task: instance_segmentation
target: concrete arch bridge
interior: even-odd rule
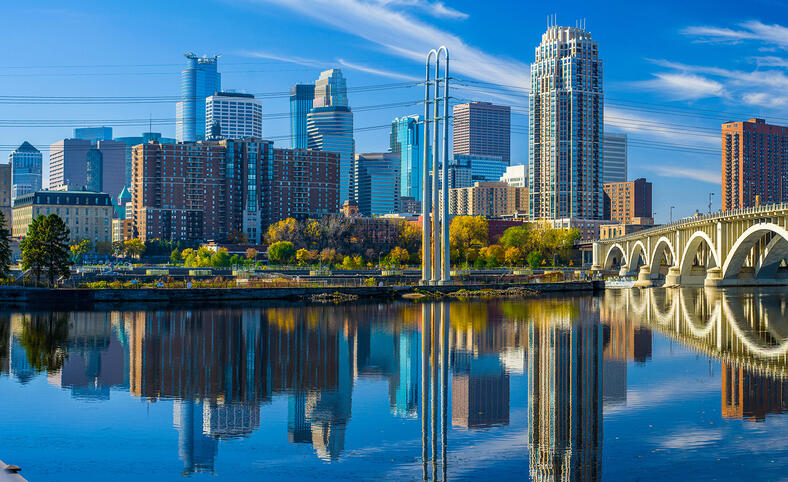
[[[644,287],[657,285],[674,286],[739,286],[788,285],[788,203],[714,213],[680,221],[611,239],[595,241],[593,245],[593,270],[616,271],[622,276],[638,276],[637,286]]]

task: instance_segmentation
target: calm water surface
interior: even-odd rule
[[[788,328],[788,295],[779,291],[724,292],[689,290],[609,290],[604,296],[518,301],[372,304],[176,310],[43,313],[4,313],[0,315],[0,459],[21,466],[28,480],[182,480],[308,479],[532,478],[539,480],[637,479],[644,480],[725,479],[776,480],[788,477]]]

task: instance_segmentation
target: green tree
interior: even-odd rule
[[[21,241],[22,261],[22,267],[26,270],[30,269],[38,283],[42,274],[46,271],[49,285],[52,286],[58,276],[70,277],[70,260],[68,243],[69,235],[69,230],[61,218],[54,213],[47,216],[40,215],[33,220],[28,228],[27,236]]]
[[[4,214],[0,210],[0,277],[4,278],[9,276],[12,255],[10,247],[10,234]]]
[[[474,259],[470,255],[475,253],[472,248],[481,248],[487,244],[488,236],[488,224],[486,219],[481,216],[457,216],[451,222],[449,232],[451,260],[455,264],[466,261],[473,261]]]
[[[513,247],[526,251],[530,250],[533,244],[533,234],[529,225],[525,224],[521,226],[514,226],[505,230],[499,241],[499,243],[506,249]]]
[[[20,343],[25,350],[29,364],[38,372],[54,372],[61,369],[67,354],[67,344],[69,332],[67,317],[61,313],[51,313],[34,315],[29,318],[22,319],[22,332],[20,338]]]
[[[210,266],[215,267],[227,267],[231,265],[231,258],[227,249],[225,248],[219,248],[216,252],[212,253],[210,257]]]
[[[543,262],[544,258],[541,252],[535,250],[530,252],[525,260],[531,269],[536,269],[540,268]]]
[[[505,255],[505,251],[500,245],[494,244],[480,250],[480,258],[484,258],[485,266],[488,268],[493,268],[499,266],[504,263]]]
[[[270,245],[268,249],[268,260],[274,264],[287,264],[294,258],[296,251],[293,243],[289,241],[278,241]]]
[[[146,245],[138,238],[134,238],[123,242],[123,246],[125,255],[128,256],[138,258],[144,253],[146,249]]]
[[[72,244],[69,248],[73,260],[75,264],[82,264],[83,257],[92,249],[92,242],[88,239],[81,239],[78,243]]]
[[[170,261],[172,265],[178,265],[181,261],[182,260],[181,255],[177,248],[175,250],[174,248],[170,255]]]

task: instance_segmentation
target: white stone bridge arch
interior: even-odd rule
[[[626,275],[638,276],[637,286],[645,287],[657,284],[691,286],[731,286],[788,285],[788,203],[728,211],[694,217],[615,238],[595,241],[593,249],[594,269]]]

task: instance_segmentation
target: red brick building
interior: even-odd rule
[[[631,223],[636,218],[652,218],[652,184],[644,178],[640,178],[633,181],[612,183],[606,183],[603,185],[604,195],[604,219],[614,220],[623,223]]]
[[[731,122],[722,124],[722,209],[727,210],[788,201],[788,127],[784,127],[767,124],[764,119],[753,118],[742,122]]]

